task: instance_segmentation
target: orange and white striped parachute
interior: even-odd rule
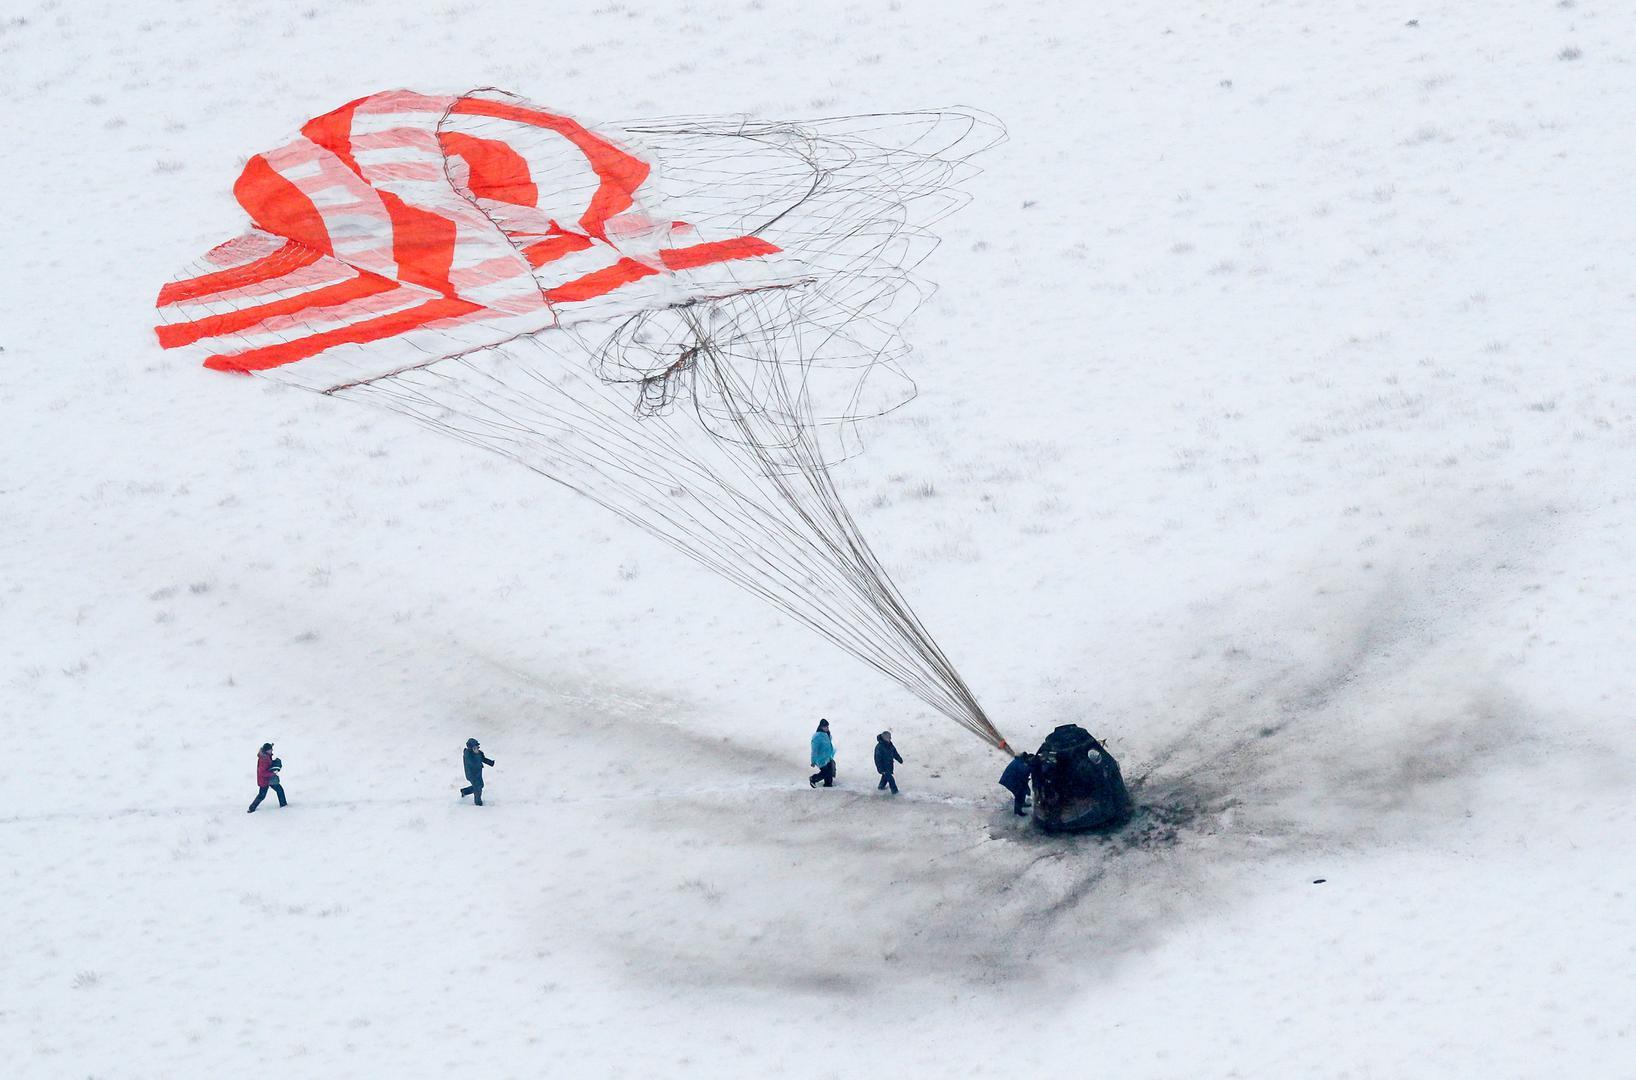
[[[205,366],[228,371],[273,371],[283,380],[325,390],[554,327],[610,318],[798,280],[800,274],[770,241],[751,235],[702,235],[688,222],[669,218],[655,189],[653,166],[630,150],[570,119],[493,90],[437,97],[399,89],[367,96],[309,121],[290,143],[250,158],[233,190],[256,227],[209,252],[159,293],[159,342],[167,348],[201,343],[210,350]]]
[[[206,367],[258,375],[394,410],[460,440],[500,453],[591,498],[817,631],[995,746],[1005,743],[871,551],[832,484],[827,466],[852,449],[855,422],[902,404],[914,389],[897,364],[908,351],[900,329],[926,290],[911,271],[934,243],[928,225],[963,201],[953,186],[997,127],[961,109],[774,124],[739,118],[677,118],[594,129],[496,90],[441,97],[399,90],[373,94],[309,121],[290,143],[251,158],[233,189],[254,227],[209,252],[159,292],[160,344],[202,350]]]

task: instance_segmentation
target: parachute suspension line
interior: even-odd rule
[[[972,170],[967,159],[1000,138],[998,126],[970,112],[952,111],[837,118],[797,124],[701,118],[648,121],[609,128],[652,168],[664,202],[632,210],[694,230],[674,246],[717,237],[755,237],[778,253],[783,276],[747,267],[737,283],[731,262],[717,269],[723,286],[612,321],[586,320],[462,349],[439,346],[378,376],[347,380],[329,392],[391,409],[458,440],[498,454],[591,499],[858,658],[991,745],[1006,750],[1006,743],[862,535],[828,469],[857,451],[856,426],[910,401],[916,388],[897,365],[910,351],[900,328],[931,290],[912,273],[937,243],[928,226],[966,201],[954,184]],[[514,136],[508,102],[460,113],[451,104],[434,125],[502,142]],[[444,174],[470,212],[503,231],[513,210],[470,193],[447,158]],[[659,282],[660,261],[651,253],[625,259]]]
[[[700,435],[685,415],[631,416],[628,396],[599,379],[579,374],[571,358],[554,355],[539,338],[495,349],[505,362],[481,364],[474,354],[349,389],[345,395],[370,398],[466,442],[494,451],[593,499],[863,660],[984,740],[998,746],[1002,740],[961,678],[909,606],[865,542],[808,438],[785,441],[759,430],[743,389],[708,341],[699,350],[701,377],[708,375],[744,437],[728,442]],[[800,408],[799,398],[783,385],[780,411]],[[785,462],[768,447],[781,444],[795,455]],[[742,451],[747,446],[757,468],[747,468]]]
[[[992,731],[966,721],[981,714],[966,692],[966,705],[925,676],[916,655],[893,645],[894,632],[882,638],[878,611],[867,606],[875,594],[857,568],[836,564],[838,545],[815,543],[810,532],[823,521],[804,511],[793,517],[775,512],[787,500],[742,492],[729,477],[674,453],[680,429],[666,418],[648,417],[637,431],[672,435],[662,453],[587,419],[610,414],[586,397],[607,397],[623,414],[625,401],[596,380],[572,380],[577,395],[559,382],[560,401],[554,406],[463,365],[476,380],[446,374],[442,364],[416,372],[425,389],[409,390],[405,376],[353,388],[348,395],[371,397],[459,439],[498,452],[600,503],[817,632],[911,690],[930,705],[996,745]],[[655,515],[653,504],[628,493],[636,480],[663,491],[677,506]],[[681,491],[696,497],[718,491],[728,497],[679,500]],[[553,460],[541,461],[540,447],[552,439]],[[737,455],[723,455],[725,463],[737,464]]]
[[[737,404],[728,408],[767,479],[771,481],[786,504],[795,510],[813,535],[828,547],[829,561],[843,572],[847,583],[930,671],[931,679],[918,675],[919,664],[907,669],[918,673],[913,680],[894,674],[916,696],[997,748],[1005,742],[948,658],[925,627],[863,537],[824,464],[808,439],[798,439],[789,447],[795,455],[795,470],[786,469],[768,450],[770,443],[755,430],[756,411],[747,402],[730,366],[713,362],[708,369],[723,399]],[[784,414],[800,416],[808,411],[807,403],[791,396],[785,379],[773,379]],[[689,316],[705,351],[714,352],[701,325]],[[809,417],[800,430],[811,430]]]

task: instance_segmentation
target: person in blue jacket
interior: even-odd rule
[[[877,735],[877,743],[874,749],[874,763],[881,778],[877,790],[882,790],[890,786],[891,793],[895,795],[898,791],[894,775],[894,763],[904,762],[893,743],[890,731],[883,731]]]
[[[1014,795],[1014,814],[1025,817],[1028,794],[1036,756],[1026,752],[1014,757],[1003,772],[998,783]]]
[[[816,787],[821,780],[825,787],[833,787],[836,773],[835,754],[827,719],[821,719],[815,733],[811,739],[811,764],[819,770],[809,778],[809,786]]]

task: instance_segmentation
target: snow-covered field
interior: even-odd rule
[[[0,281],[0,1072],[9,1077],[836,1076],[1636,1077],[1631,602],[1636,599],[1636,9],[1600,0],[1426,4],[688,3],[114,3],[14,0],[0,11],[0,88],[7,100]],[[243,223],[229,190],[243,160],[319,112],[385,86],[448,91],[498,84],[589,119],[735,111],[782,119],[968,103],[1010,128],[925,271],[942,289],[910,326],[920,399],[870,429],[870,452],[838,473],[864,530],[1003,731],[1020,746],[1071,720],[1108,737],[1153,813],[1146,828],[1109,840],[1049,841],[1014,820],[995,781],[1004,760],[897,688],[582,498],[386,413],[201,369],[153,343],[153,296],[176,269]],[[276,741],[293,805],[246,815],[256,746]],[[841,788],[808,790],[805,742],[818,715],[835,723]],[[474,734],[497,761],[483,811],[456,798],[461,743]],[[876,795],[867,752],[888,725],[906,758],[898,800]]]

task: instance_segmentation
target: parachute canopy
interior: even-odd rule
[[[371,95],[308,121],[290,143],[250,158],[233,190],[256,227],[214,249],[159,294],[159,340],[166,348],[200,343],[211,350],[205,366],[228,371],[265,371],[282,380],[325,391],[539,330],[685,304],[693,300],[797,282],[801,272],[768,240],[727,230],[705,238],[692,224],[665,215],[650,163],[576,122],[493,90],[438,97],[398,89]]]
[[[928,225],[963,202],[953,188],[969,156],[998,137],[993,123],[959,110],[778,123],[736,118],[681,118],[592,127],[494,89],[442,97],[397,89],[368,96],[307,122],[288,144],[251,158],[233,189],[254,227],[208,253],[159,292],[160,344],[203,350],[206,367],[259,375],[402,412],[436,430],[502,455],[590,497],[832,640],[996,747],[1006,744],[870,549],[837,492],[828,467],[857,449],[855,425],[908,401],[915,387],[898,366],[908,349],[900,328],[928,290],[911,272],[934,244]]]

